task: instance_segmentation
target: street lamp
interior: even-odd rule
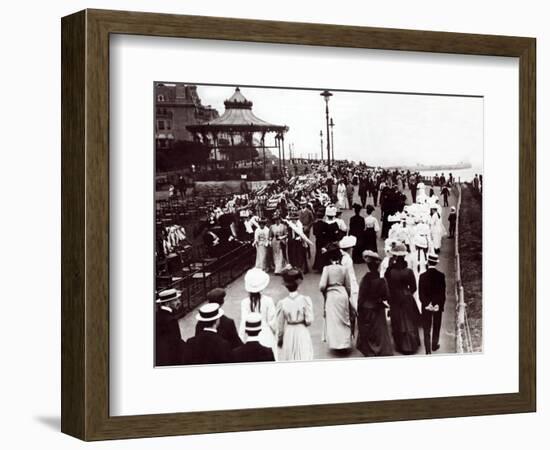
[[[333,130],[334,124],[332,116],[330,119],[330,124],[331,135],[332,153],[332,158],[333,164],[335,160],[334,153],[334,145]]]
[[[321,164],[323,161],[323,133],[321,129],[320,132],[320,149],[321,149],[320,154],[320,158]]]
[[[324,97],[326,108],[325,107],[326,123],[326,127],[327,149],[327,164],[330,170],[331,164],[330,151],[329,118],[329,110],[328,106],[329,100],[330,98],[333,94],[327,90],[326,90],[319,94],[323,97]]]

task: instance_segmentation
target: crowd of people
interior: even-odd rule
[[[331,351],[346,354],[355,346],[364,356],[385,356],[418,353],[420,345],[419,329],[423,329],[426,354],[438,350],[441,319],[446,297],[445,275],[437,269],[443,236],[453,237],[456,224],[456,213],[453,206],[448,218],[448,231],[444,225],[439,195],[443,196],[443,206],[447,206],[453,177],[440,177],[428,188],[417,173],[370,168],[360,164],[338,163],[328,172],[322,166],[315,172],[286,181],[281,179],[255,194],[253,204],[240,194],[210,212],[205,242],[211,254],[222,254],[235,243],[249,243],[256,248],[255,266],[246,273],[244,283],[248,296],[242,300],[239,326],[225,315],[223,309],[225,290],[218,288],[208,293],[208,302],[198,309],[196,335],[184,343],[176,320],[170,320],[170,312],[178,308],[179,294],[173,288],[160,292],[156,301],[161,314],[157,313],[156,365],[201,364],[285,360],[310,360],[315,358],[309,328],[315,320],[322,320],[322,339]],[[301,292],[300,287],[305,275],[311,271],[320,272],[319,295],[312,297]],[[276,301],[263,293],[271,281],[270,273],[280,277],[288,295]],[[354,264],[366,264],[368,271],[361,280],[357,280]],[[314,317],[313,303],[322,301],[322,317]],[[347,223],[341,218],[344,209],[354,209],[354,214]],[[412,201],[408,204],[404,189],[410,189]],[[373,213],[380,207],[380,223]],[[384,247],[379,250],[379,237]]]

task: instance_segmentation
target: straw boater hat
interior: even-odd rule
[[[434,265],[438,264],[439,260],[439,258],[437,254],[429,254],[427,260],[428,263]]]
[[[406,248],[404,244],[399,243],[392,248],[391,253],[392,255],[397,256],[405,256],[408,254]]]
[[[181,291],[172,288],[170,289],[164,290],[160,292],[159,291],[158,297],[156,301],[156,303],[164,303],[172,301],[177,299],[181,297]]]
[[[260,314],[255,312],[251,312],[253,313],[248,314],[245,321],[245,331],[250,331],[252,332],[257,331],[261,331],[262,327],[262,319]]]
[[[258,293],[265,289],[268,285],[270,280],[270,276],[260,268],[254,268],[247,271],[244,278],[245,286],[245,290],[250,293]]]
[[[355,236],[349,235],[344,237],[339,241],[339,245],[340,249],[347,249],[351,248],[355,246],[357,242],[357,238]]]
[[[196,316],[196,320],[202,322],[209,322],[214,321],[223,316],[224,312],[220,305],[216,303],[208,303],[200,307],[198,314]]]
[[[369,260],[373,260],[380,261],[383,259],[377,253],[370,250],[365,250],[362,254],[363,259],[368,262]]]

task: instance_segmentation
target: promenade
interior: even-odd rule
[[[440,339],[440,349],[431,356],[456,352],[455,339],[455,317],[456,311],[455,288],[455,267],[454,262],[455,254],[454,239],[448,239],[447,235],[443,238],[438,269],[446,274],[447,297],[443,315]],[[315,359],[326,359],[348,357],[362,357],[363,355],[354,347],[352,351],[344,356],[330,351],[325,343],[321,339],[323,324],[323,299],[318,287],[320,274],[310,272],[304,276],[304,280],[300,287],[300,292],[312,298],[314,309],[314,320],[309,329],[312,337]],[[244,274],[226,287],[227,294],[223,308],[227,316],[234,319],[238,328],[240,320],[240,306],[242,299],[247,298],[248,294],[244,289]],[[273,298],[275,303],[287,296],[287,291],[283,285],[281,277],[271,274],[271,281],[264,294]],[[197,307],[194,311],[181,318],[179,322],[182,337],[185,341],[194,335]],[[447,218],[451,206],[457,205],[455,196],[449,196],[449,207],[442,207],[442,219],[446,229],[448,226]],[[355,264],[355,271],[359,283],[367,269],[366,264]],[[341,215],[348,225],[349,219],[353,214],[352,210],[347,210]],[[384,244],[382,239],[378,238],[378,246],[379,254],[383,255]],[[407,196],[407,204],[411,203],[410,190],[403,191]],[[417,355],[425,355],[423,343]],[[380,208],[376,208],[375,214],[380,221]],[[421,342],[423,340],[422,329],[420,329]],[[369,203],[372,203],[372,199],[368,198]],[[435,188],[437,194],[440,188]],[[362,214],[366,214],[363,209]]]

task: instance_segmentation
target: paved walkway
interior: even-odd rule
[[[454,261],[454,239],[443,238],[438,268],[446,274],[447,298],[442,321],[440,340],[441,349],[433,355],[456,352],[455,341],[455,315],[456,305],[454,288],[455,284]],[[363,357],[361,353],[354,348],[351,353],[344,356],[330,351],[325,343],[321,341],[322,325],[322,310],[323,300],[318,287],[320,274],[310,273],[304,276],[304,280],[300,287],[300,293],[312,297],[314,308],[314,321],[310,328],[314,349],[315,359],[324,359],[348,357]],[[248,296],[244,288],[244,276],[242,276],[226,287],[227,294],[223,308],[227,316],[234,319],[238,328],[240,318],[240,301]],[[271,274],[271,281],[264,293],[273,298],[275,303],[287,296],[287,291],[283,285],[281,277]],[[185,340],[194,335],[196,310],[180,319],[179,323],[182,336]],[[367,269],[366,264],[355,264],[355,271],[359,283]],[[443,223],[447,229],[448,224],[447,219],[450,207],[444,207],[442,215]],[[348,223],[352,213],[351,209],[343,212],[343,219]],[[383,240],[379,238],[378,243],[379,252],[383,252]],[[457,200],[453,197],[449,197],[450,206],[455,205]],[[375,213],[380,221],[380,211],[378,207]],[[424,355],[423,343],[418,354]],[[406,191],[409,204],[411,201],[410,192]],[[420,329],[421,340],[423,341],[422,330]],[[372,198],[368,200],[372,204]],[[436,192],[440,191],[437,187]]]

